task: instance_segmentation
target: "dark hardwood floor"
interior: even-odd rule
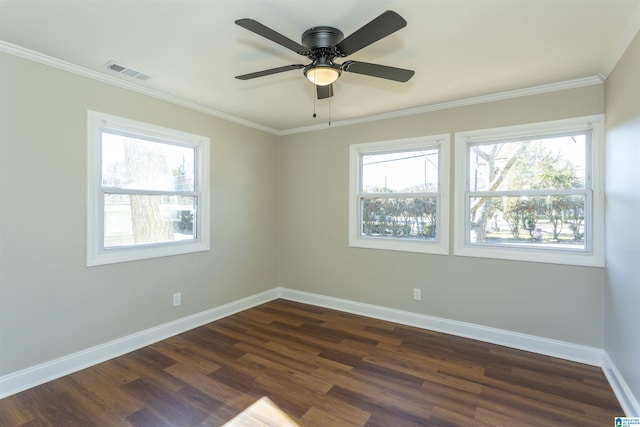
[[[613,418],[623,413],[600,368],[466,339],[284,300],[276,300],[206,325],[106,362],[0,400],[0,426],[221,426],[265,395],[301,426],[512,426],[613,426]]]

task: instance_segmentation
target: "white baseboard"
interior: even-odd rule
[[[305,303],[436,331],[506,346],[596,366],[603,366],[603,350],[596,348],[504,330],[384,307],[284,288],[280,287],[251,296],[115,340],[35,366],[0,377],[0,399],[46,382],[113,358],[224,317],[278,298]],[[620,385],[617,389],[612,385],[617,394],[631,396],[624,382],[611,362],[614,373],[604,371],[610,381]],[[631,413],[637,412],[637,402],[630,396],[626,401]],[[614,379],[609,379],[612,374]]]
[[[12,373],[0,377],[0,399],[30,388],[116,357],[216,320],[278,298],[278,289],[274,289],[254,295],[198,313],[108,342],[50,361]]]
[[[624,412],[627,417],[640,417],[640,404],[631,391],[626,382],[609,355],[605,350],[602,369],[614,393]]]
[[[393,322],[408,325],[510,347],[591,365],[596,366],[602,366],[603,358],[603,349],[592,347],[489,327],[457,321],[384,307],[310,293],[280,287],[278,293],[281,298],[347,312]]]

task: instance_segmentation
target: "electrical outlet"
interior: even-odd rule
[[[173,306],[177,306],[181,305],[181,293],[174,293],[173,296]]]
[[[421,301],[421,289],[417,288],[414,288],[413,291],[413,300],[419,301],[420,299]]]

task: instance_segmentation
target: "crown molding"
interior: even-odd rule
[[[584,87],[601,84],[605,81],[602,75],[588,77],[520,89],[446,102],[428,105],[409,109],[390,112],[359,118],[333,122],[330,124],[325,124],[303,127],[280,131],[279,135],[287,135],[321,130],[336,127],[353,125],[400,117],[408,116],[449,109],[516,98]]]
[[[431,112],[534,95],[601,84],[605,81],[606,74],[508,91],[458,100],[434,104],[408,109],[389,112],[360,118],[350,119],[303,127],[279,130],[216,110],[161,91],[149,88],[140,83],[129,81],[111,76],[15,45],[0,40],[0,51],[75,74],[146,95],[200,112],[228,121],[259,130],[278,136],[282,136],[328,129],[426,113]],[[640,22],[640,14],[638,12],[636,21]],[[632,36],[627,43],[631,42]],[[620,55],[624,52],[625,46]]]
[[[210,115],[211,116],[276,135],[278,135],[278,131],[272,128],[216,110],[188,100],[168,94],[164,92],[147,87],[143,84],[122,79],[80,66],[31,50],[0,40],[0,51],[9,54],[78,75],[105,83],[155,98]]]

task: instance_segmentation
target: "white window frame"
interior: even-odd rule
[[[605,149],[604,114],[583,117],[514,126],[455,133],[455,168],[456,172],[454,202],[454,255],[476,257],[586,266],[604,267],[604,155]],[[585,249],[576,250],[545,247],[519,247],[494,245],[469,242],[469,175],[468,147],[475,143],[496,141],[515,138],[540,137],[570,132],[577,132],[591,129],[591,149],[590,162],[586,164],[587,183],[591,182],[591,188],[585,189],[590,193],[585,208],[590,219],[585,224]]]
[[[350,167],[349,194],[349,246],[353,247],[423,253],[449,255],[449,209],[450,201],[449,197],[450,181],[450,134],[437,135],[396,140],[374,142],[350,145],[349,150]],[[424,148],[432,149],[438,147],[438,161],[439,187],[437,192],[438,206],[436,234],[435,240],[422,240],[365,236],[361,235],[361,206],[360,199],[362,192],[362,172],[361,167],[363,155]],[[406,197],[403,193],[400,197]]]
[[[210,182],[209,178],[210,142],[209,138],[103,113],[88,110],[87,117],[87,258],[87,266],[94,266],[175,255],[204,251],[210,250]],[[195,173],[194,180],[198,203],[194,226],[196,233],[193,239],[122,247],[104,248],[104,201],[102,184],[101,143],[103,130],[117,131],[143,139],[165,141],[194,148],[195,152]]]

